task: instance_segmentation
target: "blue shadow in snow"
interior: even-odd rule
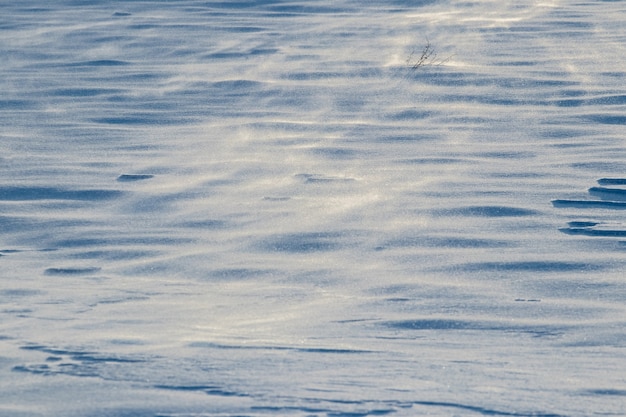
[[[474,330],[479,330],[494,329],[494,326],[487,326],[482,323],[467,321],[436,319],[422,319],[420,320],[411,320],[395,321],[384,323],[384,326],[390,328],[408,330],[465,330],[469,329]]]
[[[539,214],[537,211],[528,209],[503,206],[467,206],[469,207],[454,208],[434,211],[436,214],[443,215],[458,215],[465,216],[488,217],[514,217],[531,216]]]
[[[277,252],[300,253],[304,253],[336,250],[342,246],[336,241],[340,235],[337,233],[296,233],[292,234],[279,235],[261,242],[258,246],[265,251]]]
[[[87,251],[69,255],[69,258],[74,259],[96,259],[109,261],[132,260],[156,256],[159,252],[153,251],[125,250],[96,250],[92,251]]]
[[[565,208],[569,207],[574,208],[593,208],[601,209],[626,210],[626,202],[605,201],[589,200],[576,200],[558,199],[552,201],[553,206],[559,208]]]
[[[581,228],[592,227],[597,225],[600,224],[596,222],[584,221],[573,221],[568,223],[569,226],[573,228]]]
[[[387,114],[386,119],[407,121],[424,119],[428,117],[431,117],[434,113],[430,111],[411,109],[400,111],[395,113]]]
[[[234,350],[256,350],[279,351],[289,351],[305,353],[328,354],[359,354],[372,353],[372,351],[351,349],[327,348],[308,348],[284,346],[279,346],[243,345],[226,345],[209,342],[192,342],[187,346],[194,348],[204,348]]]
[[[24,297],[32,296],[42,294],[43,292],[38,290],[22,289],[3,289],[5,290],[0,290],[0,296],[3,297],[11,298]]]
[[[211,87],[229,92],[229,93],[235,91],[239,90],[248,91],[251,89],[258,89],[263,87],[263,83],[256,81],[241,79],[233,80],[219,81],[211,83]]]
[[[207,7],[214,8],[239,9],[256,7],[274,4],[281,3],[285,0],[246,0],[241,1],[213,1],[204,3]]]
[[[598,184],[601,185],[626,185],[626,179],[624,178],[602,178],[598,180]]]
[[[91,119],[92,122],[101,124],[118,125],[169,125],[182,124],[193,121],[193,117],[181,115],[177,117],[173,116],[167,117],[163,112],[155,111],[157,112],[139,113],[123,116],[115,116],[95,118]]]
[[[452,268],[470,272],[484,272],[488,271],[497,272],[581,272],[596,271],[602,269],[601,265],[578,262],[552,261],[521,261],[519,262],[484,262],[470,263],[453,266]]]
[[[180,391],[191,392],[203,392],[209,395],[223,396],[232,397],[248,397],[249,394],[225,390],[220,387],[216,386],[204,385],[155,385],[154,388],[166,390]]]
[[[626,125],[626,116],[622,115],[614,115],[600,114],[598,115],[593,115],[585,116],[586,119],[592,122],[601,124],[620,125]]]
[[[244,59],[252,56],[259,55],[272,54],[278,51],[274,49],[252,49],[252,50],[241,52],[217,52],[209,54],[204,57],[207,59],[213,60],[220,59]]]
[[[409,164],[413,164],[420,165],[424,164],[437,165],[458,164],[463,163],[469,163],[473,161],[457,158],[447,158],[443,157],[441,158],[419,158],[405,159],[399,160],[399,162]]]
[[[321,148],[315,148],[310,151],[313,153],[331,159],[353,159],[358,157],[359,153],[357,150],[348,148],[332,147],[323,147]]]
[[[581,162],[569,164],[572,168],[589,170],[596,171],[604,171],[621,172],[626,171],[626,163],[615,161],[597,160],[595,161]]]
[[[568,228],[564,228],[558,229],[563,233],[571,235],[576,235],[596,237],[626,237],[626,230],[614,229],[594,229],[594,226],[598,225],[598,223],[588,222],[570,222]]]
[[[626,189],[611,188],[601,187],[592,187],[588,190],[589,194],[599,197],[603,200],[622,201],[626,201]]]
[[[0,200],[5,201],[40,200],[81,200],[94,201],[107,200],[119,197],[123,194],[120,190],[104,190],[100,189],[84,190],[72,190],[50,187],[12,187],[10,186],[0,187]]]
[[[202,391],[218,389],[220,387],[208,385],[155,385],[154,388],[160,389],[180,391]]]
[[[412,135],[385,135],[378,138],[377,142],[384,143],[390,143],[388,144],[407,142],[412,142],[431,141],[439,139],[438,135],[422,134],[414,134]]]
[[[140,363],[145,361],[141,359],[133,359],[116,356],[100,355],[95,352],[75,350],[70,350],[50,347],[43,345],[26,345],[20,347],[20,349],[37,351],[57,356],[62,356],[67,357],[73,360],[81,361],[94,362],[123,363]]]
[[[584,394],[589,395],[615,396],[622,396],[626,397],[626,390],[622,389],[596,389],[592,390],[587,390],[583,392]]]
[[[462,331],[466,330],[479,331],[494,331],[527,334],[537,338],[555,336],[563,334],[566,328],[553,326],[538,326],[508,325],[505,323],[462,320],[438,319],[418,319],[414,320],[406,320],[390,321],[381,323],[384,327],[397,330],[418,331]]]
[[[151,245],[163,245],[168,246],[185,244],[194,242],[194,239],[184,238],[178,238],[162,236],[136,236],[138,237],[102,238],[97,237],[91,238],[72,238],[59,240],[54,243],[55,247],[62,248],[71,248],[97,246],[135,246],[140,245],[144,246]]]
[[[64,97],[92,97],[115,94],[121,94],[124,90],[117,89],[95,88],[63,88],[50,91],[50,95]]]
[[[44,271],[45,275],[59,276],[64,275],[87,275],[99,272],[102,269],[98,267],[87,267],[83,268],[49,268]]]
[[[440,0],[388,0],[388,4],[390,4],[396,6],[403,6],[412,8],[417,7],[421,7],[437,3]]]
[[[150,179],[154,177],[154,175],[146,174],[123,174],[119,176],[118,175],[117,181],[120,182],[132,182]]]
[[[90,61],[85,61],[66,64],[62,64],[61,66],[76,67],[76,66],[81,67],[113,67],[130,65],[130,63],[126,61],[116,60],[92,60]]]
[[[27,110],[32,109],[37,107],[37,103],[34,101],[14,99],[2,99],[0,102],[0,110]]]
[[[486,416],[500,416],[523,417],[565,417],[564,415],[548,413],[533,412],[527,413],[501,411],[482,407],[450,402],[426,401],[413,401],[412,403],[417,405],[438,407],[453,408],[469,411]]]
[[[212,279],[232,281],[233,280],[253,279],[263,275],[271,274],[274,271],[269,270],[246,268],[227,268],[225,269],[220,269],[211,271],[208,275]]]
[[[252,406],[251,410],[258,412],[263,412],[265,415],[267,412],[272,413],[268,415],[299,415],[303,413],[319,415],[319,413],[323,413],[323,415],[330,416],[340,416],[343,414],[338,414],[329,409],[325,408],[302,407],[286,406]]]
[[[201,229],[215,230],[213,229],[223,229],[228,227],[229,223],[225,221],[212,219],[208,219],[204,220],[189,220],[174,224],[176,225],[174,226],[186,228]]]
[[[341,78],[345,76],[345,74],[340,72],[318,71],[310,71],[308,72],[295,72],[284,75],[283,78],[288,80],[297,81],[329,80],[330,79]]]
[[[465,248],[495,248],[510,247],[512,243],[504,241],[489,239],[464,238],[454,237],[431,237],[425,236],[423,237],[404,237],[388,241],[375,249],[380,250],[389,248],[404,247],[431,247],[454,248],[462,249]]]
[[[267,29],[262,27],[248,26],[227,26],[223,27],[215,27],[215,30],[226,31],[224,32],[243,33],[250,33],[263,32],[267,31]],[[275,50],[276,52],[279,50]]]
[[[353,178],[341,177],[334,177],[326,176],[315,174],[308,174],[304,173],[302,174],[296,174],[295,177],[304,180],[305,183],[323,183],[340,182],[338,183],[345,182],[350,182],[355,180]]]
[[[9,232],[20,231],[48,230],[81,225],[90,225],[92,222],[81,220],[55,220],[49,221],[45,220],[41,220],[25,217],[0,216],[0,230],[5,233]],[[6,255],[7,251],[1,251]]]
[[[563,99],[556,102],[557,106],[564,107],[578,107],[588,105],[621,105],[626,104],[626,95],[612,95],[603,97],[588,99],[583,99],[579,98],[573,99]],[[600,116],[591,116],[592,120]],[[605,123],[601,118],[599,123]],[[613,122],[608,124],[614,124]]]

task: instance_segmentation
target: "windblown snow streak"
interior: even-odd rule
[[[372,416],[376,415],[619,416],[626,415],[626,222],[626,93],[625,80],[626,9],[620,1],[326,1],[24,1],[0,5],[0,391],[0,416]],[[410,59],[431,44],[434,54],[415,69]]]

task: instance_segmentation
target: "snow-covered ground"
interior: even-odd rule
[[[626,86],[626,4],[622,1],[445,0],[335,1],[44,1],[25,0],[0,4],[0,416],[366,416],[381,415],[626,416]],[[412,68],[428,44],[430,56],[419,68]]]

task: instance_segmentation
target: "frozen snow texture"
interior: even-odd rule
[[[624,278],[626,235],[625,67],[626,10],[620,1],[279,1],[72,1],[40,2],[27,0],[0,5],[0,366],[0,416],[428,415],[577,416],[626,414],[626,285]],[[445,62],[412,70],[406,59],[429,42]]]

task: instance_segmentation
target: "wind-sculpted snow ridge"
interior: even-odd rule
[[[591,187],[588,191],[589,195],[598,199],[594,200],[584,199],[561,199],[553,200],[553,206],[560,208],[590,209],[584,220],[568,221],[568,227],[559,229],[561,232],[572,235],[595,237],[614,238],[622,238],[626,237],[626,224],[622,222],[595,220],[592,213],[604,210],[622,210],[626,209],[626,188],[623,188],[626,184],[626,179],[620,178],[603,178],[598,180],[599,187]],[[615,188],[621,186],[622,188]]]
[[[171,398],[179,397],[187,401],[184,411],[204,415],[207,409],[200,404],[212,404],[211,413],[228,410],[226,415],[236,415],[237,411],[248,410],[249,415],[288,415],[361,416],[420,414],[434,410],[460,410],[481,415],[514,416],[561,416],[559,414],[531,411],[526,412],[487,408],[469,403],[412,399],[395,399],[379,400],[334,398],[331,392],[311,390],[301,398],[292,397],[287,393],[237,391],[232,386],[196,380],[189,373],[186,378],[173,377],[166,383],[157,383],[150,386],[150,379],[154,377],[149,370],[166,364],[166,358],[153,355],[111,355],[94,351],[33,344],[26,344],[20,348],[29,353],[38,354],[44,360],[12,367],[15,374],[28,374],[62,381],[70,386],[73,379],[80,381],[82,379],[100,381],[100,387],[105,388],[112,382],[126,382],[134,385],[144,383],[159,395],[165,395]],[[253,355],[278,358],[292,356],[295,365],[300,358],[313,355],[323,363],[336,357],[346,361],[349,356],[357,355],[354,361],[356,366],[372,354],[375,358],[378,352],[341,349],[305,348],[278,346],[228,346],[210,343],[192,343],[192,347],[196,349],[230,352],[243,349]],[[140,394],[140,398],[129,403],[124,392],[119,392],[116,401],[124,399],[127,405],[121,409],[110,403],[98,410],[88,411],[86,415],[100,416],[109,415],[116,410],[117,415],[151,415],[158,409],[158,415],[176,415],[180,410],[165,402]],[[220,367],[210,366],[200,359],[196,364],[196,374],[201,375],[203,371],[223,372]],[[428,325],[430,329],[450,328]],[[149,401],[153,404],[150,408],[143,401]],[[457,324],[451,328],[465,329]]]

